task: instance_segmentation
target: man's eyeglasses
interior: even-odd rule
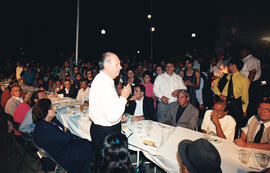
[[[219,113],[223,113],[225,111],[223,110],[218,110],[213,108],[213,111],[215,111]]]

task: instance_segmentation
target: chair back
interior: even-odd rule
[[[57,169],[64,170],[64,168],[51,156],[50,155],[46,150],[40,147],[35,143],[34,139],[32,139],[32,144],[37,148],[39,153],[42,157],[46,157],[50,159],[57,165]]]

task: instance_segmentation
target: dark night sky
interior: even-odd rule
[[[58,52],[62,50],[68,55],[75,51],[76,11],[76,0],[29,0],[25,1],[19,0],[10,0],[1,3],[1,45],[2,49],[0,53],[0,57],[14,57],[19,47],[23,47],[27,56],[33,57],[48,58],[56,57]],[[111,1],[99,0],[90,1],[88,0],[81,0],[80,19],[80,31],[79,56],[84,57],[92,57],[99,56],[104,50],[110,50],[118,53],[121,55],[130,55],[135,54],[137,50],[140,50],[144,56],[148,57],[150,48],[150,24],[146,17],[150,10],[150,0],[140,0],[136,1],[122,0]],[[220,7],[217,0],[199,1],[195,0],[183,1],[163,1],[153,0],[153,25],[157,28],[153,35],[153,40],[154,56],[174,55],[178,53],[185,47],[190,45],[197,46],[201,44],[210,47],[215,39],[219,36]],[[197,40],[191,40],[190,34],[195,31],[198,35]],[[106,30],[106,35],[102,36],[99,31],[103,28]]]

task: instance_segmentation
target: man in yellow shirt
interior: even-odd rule
[[[249,80],[239,72],[242,68],[244,63],[240,60],[236,59],[232,59],[229,63],[228,70],[229,68],[230,74],[226,76],[227,80],[228,80],[221,92],[218,86],[219,83],[221,78],[217,79],[214,83],[212,89],[215,94],[219,96],[219,99],[223,101],[227,101],[228,103],[232,103],[230,107],[229,108],[229,114],[235,118],[237,124],[236,129],[236,135],[234,136],[238,137],[240,128],[244,126],[244,116],[245,118],[249,99]]]

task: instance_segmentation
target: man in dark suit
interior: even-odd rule
[[[193,106],[193,105],[189,103],[189,95],[187,91],[188,90],[180,89],[177,95],[177,102],[172,102],[169,108],[165,123],[174,126],[179,126],[193,130],[197,127],[197,125],[199,113],[198,109]]]
[[[63,94],[65,98],[66,97],[76,98],[77,94],[77,92],[76,88],[71,85],[71,81],[70,80],[66,80],[64,83],[64,88],[57,92],[57,94]]]
[[[135,121],[139,121],[144,119],[147,120],[154,120],[154,112],[155,114],[153,99],[149,97],[145,96],[145,87],[141,84],[136,84],[134,88],[134,92],[130,102],[125,112],[130,114],[133,115],[134,115]]]

